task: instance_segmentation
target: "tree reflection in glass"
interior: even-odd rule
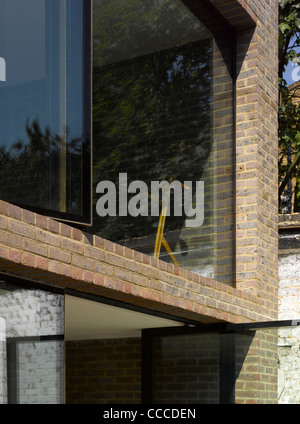
[[[142,1],[94,0],[93,75],[93,149],[94,209],[97,201],[96,187],[99,182],[105,180],[113,181],[118,188],[119,173],[127,173],[129,183],[136,180],[144,181],[149,188],[152,181],[194,181],[205,181],[205,224],[198,228],[186,228],[184,212],[181,216],[174,216],[171,211],[165,222],[163,232],[167,246],[174,255],[162,248],[160,258],[209,276],[213,276],[213,200],[213,142],[212,138],[213,58],[213,36],[195,16],[180,1],[160,0]],[[113,216],[99,217],[95,212],[92,232],[150,255],[154,255],[159,218],[148,216]]]

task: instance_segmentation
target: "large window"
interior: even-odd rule
[[[81,0],[2,0],[0,22],[0,54],[6,63],[6,81],[0,82],[0,199],[56,217],[89,223],[90,219],[90,128],[90,100],[89,38],[90,24],[89,1]]]
[[[93,169],[94,189],[94,218],[92,231],[108,239],[222,282],[232,283],[234,270],[234,178],[233,91],[234,73],[233,69],[234,39],[230,28],[205,0],[191,10],[189,1],[173,0],[147,1],[95,0],[93,15],[93,109],[94,165]]]
[[[93,153],[90,146],[91,97],[90,82],[91,75],[90,62],[91,2],[87,0],[2,0],[3,12],[0,18],[1,55],[6,63],[6,81],[0,81],[0,199],[58,218],[88,224],[92,233],[205,276],[230,284],[234,281],[234,72],[234,35],[231,28],[207,0],[196,2],[188,0],[93,0]],[[93,187],[91,180],[91,152],[93,156]]]

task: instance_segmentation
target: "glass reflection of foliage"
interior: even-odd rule
[[[210,37],[209,33],[199,21],[183,4],[181,0],[125,0],[93,0],[93,54],[94,66],[98,67],[126,60],[162,50],[166,50],[175,46],[185,45],[191,42]]]
[[[47,126],[43,132],[37,119],[31,122],[27,119],[26,126],[26,131],[27,141],[17,140],[8,147],[4,146],[0,146],[0,198],[12,203],[42,209],[60,210],[60,191],[61,183],[59,180],[60,154],[62,142],[61,136],[52,133]],[[81,177],[77,174],[80,174],[82,153],[82,142],[81,138],[76,138],[70,139],[69,130],[66,128],[66,136],[67,196],[67,212],[72,213],[79,213],[81,206]]]
[[[128,183],[133,180],[143,180],[149,187],[152,180],[164,180],[195,181],[203,179],[203,174],[212,147],[210,134],[211,110],[211,41],[209,38],[114,64],[94,67],[94,185],[103,180],[111,180],[117,184],[119,172],[128,173]],[[95,228],[103,237],[116,241],[128,238],[146,236],[156,232],[158,218],[136,217],[112,217],[100,218],[95,215]],[[166,224],[166,231],[181,229],[186,218],[182,217],[168,217]]]

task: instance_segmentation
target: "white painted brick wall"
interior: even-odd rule
[[[19,397],[19,402],[23,404],[28,403],[49,404],[62,403],[64,391],[64,341],[44,341],[42,342],[22,343],[18,345],[18,349],[17,353],[19,369],[18,378],[18,383],[20,388]]]
[[[0,293],[0,316],[6,320],[6,337],[12,337],[36,336],[64,334],[64,296],[50,293],[39,290],[18,290],[9,292]]]
[[[64,334],[64,296],[50,293],[39,290],[21,290],[7,291],[1,290],[0,295],[0,404],[7,403],[6,339],[10,338]],[[63,403],[64,395],[64,341],[43,341],[41,342],[22,342],[17,344],[17,383],[18,387],[17,398],[20,403]]]
[[[286,404],[300,404],[300,328],[297,327],[292,329],[279,329],[278,352],[278,387],[279,403]],[[300,253],[290,252],[292,253],[280,256],[279,261],[279,311],[278,320],[300,319]]]
[[[282,320],[300,318],[300,254],[293,253],[293,254],[281,256],[279,259],[279,319]]]
[[[6,352],[6,331],[5,320],[2,318],[0,318],[0,404],[4,404],[7,403],[7,373]]]

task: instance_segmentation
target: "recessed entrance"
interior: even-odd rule
[[[142,330],[148,328],[183,326],[184,324],[176,321],[105,304],[82,298],[66,295],[65,300],[66,380],[66,403],[137,404],[142,403]]]

